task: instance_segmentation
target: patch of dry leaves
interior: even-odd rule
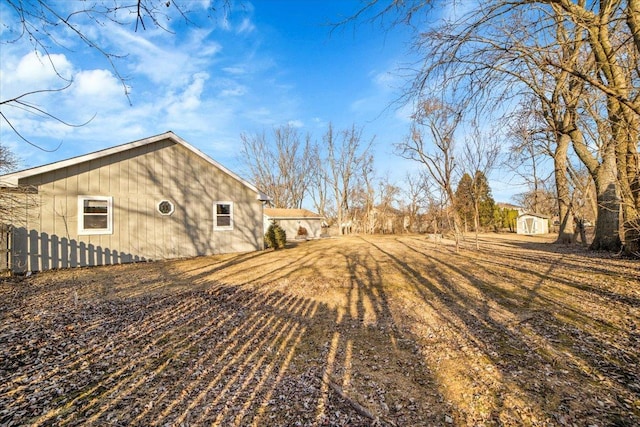
[[[0,284],[0,425],[302,425],[398,425],[640,425],[640,263],[574,247],[551,245],[546,239],[500,235],[483,235],[479,252],[471,241],[457,254],[449,242],[435,244],[421,236],[360,236],[305,242],[282,251],[216,256],[174,261],[46,272],[22,279],[8,279]]]

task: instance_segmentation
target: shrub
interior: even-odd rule
[[[275,231],[276,248],[279,249],[284,248],[286,244],[286,234],[285,230],[281,227],[277,225],[276,224],[274,232]]]
[[[272,224],[268,227],[268,229],[264,236],[265,242],[265,246],[275,248],[276,245],[275,240],[275,226],[276,225]]]
[[[300,236],[307,236],[308,234],[308,232],[306,228],[301,226],[300,225],[297,231],[297,235]]]
[[[276,249],[280,249],[285,247],[286,239],[286,232],[279,225],[275,224],[271,224],[266,232],[264,237],[266,246]]]

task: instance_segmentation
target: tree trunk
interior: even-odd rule
[[[571,198],[569,181],[567,175],[567,170],[568,164],[567,155],[570,139],[568,135],[562,134],[557,139],[557,145],[554,157],[554,173],[556,184],[560,225],[556,242],[562,244],[574,243],[574,218],[571,206]]]
[[[477,200],[475,201],[474,202],[474,218],[475,238],[475,246],[476,250],[479,250],[479,240],[478,236],[479,230],[478,232],[479,226],[479,208]]]
[[[638,209],[632,210],[630,208],[631,214],[636,216],[635,220],[626,220],[624,230],[624,255],[635,258],[640,258],[640,218],[638,215]]]
[[[590,247],[593,250],[599,250],[616,251],[620,249],[621,243],[619,232],[620,205],[615,167],[614,160],[606,157],[593,176],[596,189],[597,199],[597,207],[598,211],[594,239]]]
[[[624,255],[632,257],[640,258],[640,166],[638,163],[640,157],[637,150],[638,128],[638,121],[634,116],[627,128],[629,132],[625,135],[627,140],[625,145],[619,144],[627,149],[620,151],[617,156],[618,172],[618,178],[621,183],[621,195],[622,201],[621,205],[623,221],[623,237],[624,243],[623,247]]]
[[[600,151],[601,157],[600,161],[595,158],[586,145],[581,131],[575,125],[571,133],[574,150],[583,163],[587,168],[595,186],[597,211],[595,233],[590,249],[596,250],[619,251],[621,246],[620,233],[620,194],[617,163],[618,145],[613,135],[603,146]]]

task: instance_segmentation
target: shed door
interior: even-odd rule
[[[535,223],[534,218],[526,218],[525,221],[525,233],[530,234],[534,234],[535,232]]]

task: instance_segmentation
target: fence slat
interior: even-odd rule
[[[5,272],[11,269],[10,259],[11,260],[10,254],[11,242],[11,226],[4,224],[0,224],[0,272]]]

